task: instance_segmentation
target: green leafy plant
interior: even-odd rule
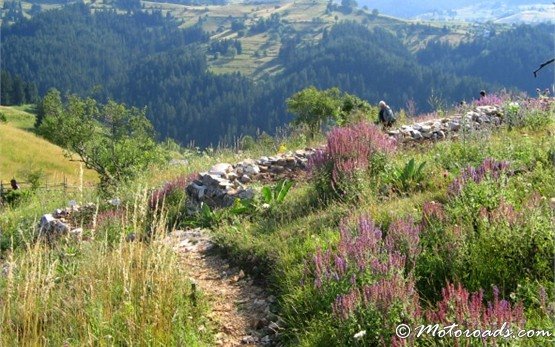
[[[185,224],[191,224],[192,226],[199,227],[208,228],[217,225],[221,223],[223,219],[223,210],[214,210],[207,204],[201,202],[200,209],[196,217],[192,222]]]
[[[268,186],[263,187],[261,191],[261,196],[262,202],[268,204],[272,205],[279,204],[283,203],[289,191],[293,184],[293,182],[288,180],[282,180],[272,187]]]
[[[397,169],[394,173],[393,178],[395,187],[401,191],[404,192],[412,191],[421,185],[424,178],[424,168],[426,163],[425,161],[418,164],[415,162],[414,157],[405,164],[403,168]]]

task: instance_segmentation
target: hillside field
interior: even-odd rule
[[[69,184],[79,184],[80,166],[78,162],[74,162],[65,157],[61,148],[43,139],[32,132],[35,116],[28,112],[30,106],[12,107],[1,106],[0,112],[5,113],[8,123],[0,123],[0,180],[6,184],[14,177],[20,181],[24,181],[24,176],[32,170],[43,170],[46,180],[51,184],[63,183],[64,176]],[[95,174],[92,170],[84,169],[84,183],[95,183],[97,179]]]

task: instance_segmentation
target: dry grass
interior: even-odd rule
[[[210,335],[203,318],[205,308],[198,293],[194,293],[175,252],[163,242],[164,219],[149,222],[145,208],[146,197],[145,190],[136,194],[135,205],[123,210],[94,232],[86,240],[60,239],[53,245],[48,245],[43,242],[29,242],[24,249],[17,249],[8,253],[0,280],[0,346],[70,345],[176,345],[189,346],[208,345]],[[154,231],[149,242],[126,242],[128,232],[136,232],[146,228]]]
[[[15,108],[2,107],[0,110],[6,114],[8,120],[8,124],[0,124],[0,180],[7,183],[13,176],[22,180],[24,173],[33,170],[42,169],[50,183],[61,183],[65,176],[69,184],[79,184],[80,164],[72,161],[65,157],[61,148],[24,129],[32,128],[35,116]],[[91,170],[84,170],[84,183],[97,183],[96,173]]]

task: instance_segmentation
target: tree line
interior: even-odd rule
[[[480,89],[493,89],[499,86],[528,90],[539,81],[529,77],[527,61],[545,60],[546,47],[553,47],[551,26],[517,26],[506,32],[455,47],[432,43],[416,54],[408,50],[399,36],[383,28],[369,29],[362,25],[348,22],[339,23],[323,33],[323,39],[315,43],[306,43],[290,26],[285,32],[277,61],[284,67],[280,74],[255,81],[238,73],[214,74],[208,70],[207,55],[240,48],[240,40],[210,42],[208,36],[198,24],[184,30],[179,28],[180,22],[157,11],[150,13],[139,11],[122,14],[109,10],[92,12],[85,4],[75,4],[56,10],[41,13],[31,19],[24,19],[3,28],[3,69],[22,80],[35,83],[41,97],[53,86],[60,91],[62,99],[67,95],[91,96],[101,102],[113,99],[138,108],[147,107],[147,116],[161,139],[170,137],[183,144],[194,143],[201,146],[233,141],[237,137],[262,131],[270,133],[293,119],[286,109],[286,100],[296,92],[312,85],[320,89],[337,88],[374,104],[383,98],[395,109],[404,108],[409,101],[417,104],[419,112],[431,110],[430,96],[432,92],[446,104],[474,98]],[[284,24],[276,17],[267,22]]]

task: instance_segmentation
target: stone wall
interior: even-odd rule
[[[198,207],[201,202],[208,204],[211,208],[227,207],[233,205],[235,199],[250,199],[254,197],[254,191],[246,186],[253,181],[274,181],[287,177],[294,177],[294,173],[307,169],[308,158],[318,149],[312,148],[305,149],[269,157],[263,156],[256,160],[248,159],[235,164],[223,163],[215,165],[207,172],[200,173],[197,178],[186,188],[189,198],[188,202],[193,209]],[[405,143],[441,140],[447,138],[456,138],[460,132],[465,131],[469,132],[488,127],[501,125],[503,119],[501,109],[497,106],[479,106],[461,116],[460,114],[445,118],[422,121],[409,125],[405,125],[388,131],[389,135],[394,138],[401,144]]]
[[[263,156],[256,160],[248,159],[235,164],[224,163],[216,164],[207,172],[200,173],[197,179],[192,182],[186,189],[190,202],[194,205],[200,205],[201,202],[208,204],[211,208],[222,207],[227,207],[232,205],[235,199],[250,199],[254,197],[254,193],[253,189],[246,186],[253,181],[274,181],[286,177],[291,174],[306,169],[308,163],[308,159],[316,150],[312,148],[305,149],[269,157]]]
[[[501,124],[503,119],[501,109],[496,106],[478,106],[474,110],[470,111],[463,115],[456,115],[449,117],[419,122],[409,125],[404,125],[394,130],[388,131],[388,134],[402,143],[409,142],[419,142],[429,140],[441,140],[448,137],[456,139],[461,131],[466,131],[470,132],[490,126],[497,126]]]
[[[49,241],[53,241],[62,236],[69,235],[76,238],[81,238],[83,230],[80,226],[85,221],[91,220],[97,209],[96,205],[93,203],[89,203],[83,206],[71,203],[69,207],[58,209],[49,214],[44,214],[41,218],[37,228],[39,237],[44,238]]]

